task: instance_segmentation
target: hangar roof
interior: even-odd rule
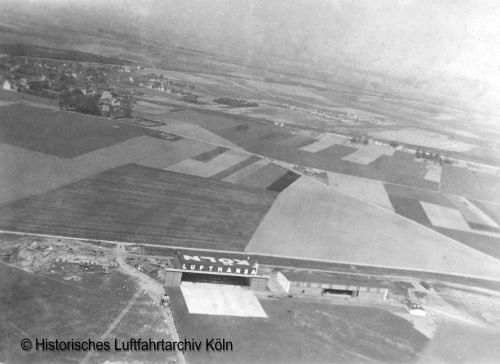
[[[281,271],[290,282],[302,282],[313,283],[328,284],[363,287],[378,288],[385,288],[389,287],[384,282],[373,277],[349,274],[311,271],[288,270],[284,271]]]

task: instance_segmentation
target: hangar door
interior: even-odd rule
[[[191,272],[182,272],[182,281],[185,282],[210,283],[217,284],[224,284],[242,286],[250,286],[250,278],[239,276],[220,275],[214,274],[193,273]]]

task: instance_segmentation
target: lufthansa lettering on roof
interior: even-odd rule
[[[203,256],[183,254],[177,254],[180,262],[180,269],[192,271],[203,271],[215,273],[245,275],[257,275],[258,265],[255,261],[251,263],[248,259],[224,258],[219,258],[208,256]]]

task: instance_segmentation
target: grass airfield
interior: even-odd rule
[[[245,363],[268,362],[271,357],[273,363],[332,362],[413,362],[428,341],[426,337],[413,328],[409,322],[382,309],[310,301],[299,298],[274,299],[260,297],[260,303],[267,314],[267,318],[191,314],[179,289],[174,287],[168,291],[171,298],[174,318],[182,335],[187,338],[201,338],[212,337],[229,338],[233,341],[234,352],[213,352],[187,353],[186,359],[194,363]]]
[[[36,352],[24,352],[19,349],[19,343],[25,337],[33,339],[34,337],[64,340],[82,340],[90,338],[96,341],[106,339],[128,340],[132,336],[143,335],[157,339],[168,338],[164,328],[162,316],[158,308],[130,276],[115,271],[108,275],[100,275],[96,273],[84,274],[53,268],[54,273],[36,275],[0,261],[0,269],[2,298],[0,302],[0,361],[7,363],[59,363],[84,360],[86,353],[70,351]],[[113,352],[95,353],[86,358],[89,362],[102,361],[119,361],[168,360],[169,355],[174,359],[176,354],[162,353],[121,353]],[[74,280],[75,275],[80,277],[79,281]]]

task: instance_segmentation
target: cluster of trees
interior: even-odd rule
[[[187,102],[194,103],[198,103],[198,98],[201,96],[190,93],[189,92],[182,96],[182,100]]]
[[[437,163],[443,163],[452,164],[452,161],[448,158],[443,157],[438,153],[432,152],[428,152],[423,150],[417,149],[415,154],[417,158],[421,158],[433,161]]]
[[[122,104],[121,104],[123,112],[125,117],[129,118],[132,117],[132,110],[134,102],[134,99],[131,97],[127,97],[122,100]]]
[[[353,136],[350,141],[352,143],[357,143],[361,144],[366,145],[368,144],[370,140],[369,136],[365,135],[356,135],[358,136]]]
[[[87,114],[96,115],[100,115],[101,111],[99,107],[100,94],[84,95],[81,90],[76,89],[72,91],[67,91],[61,92],[60,96],[59,105],[61,108],[72,109],[79,112]]]
[[[245,100],[227,97],[221,97],[213,100],[215,102],[220,104],[224,104],[231,107],[256,107],[259,105],[258,104],[254,102],[250,102]]]
[[[46,79],[45,81],[33,81],[29,82],[29,84],[30,90],[38,92],[44,91],[42,90],[46,89],[50,89],[49,83]]]

